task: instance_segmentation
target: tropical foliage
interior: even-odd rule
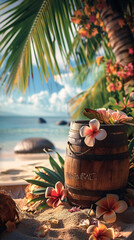
[[[2,57],[0,61],[0,65],[2,68],[1,87],[10,93],[15,86],[23,92],[29,86],[29,80],[34,76],[33,67],[33,55],[35,59],[42,83],[48,80],[51,72],[53,76],[57,73],[60,74],[61,70],[58,63],[58,59],[57,46],[65,64],[69,66],[71,71],[75,72],[74,79],[78,84],[82,84],[84,80],[89,78],[89,74],[93,69],[92,64],[95,63],[95,58],[100,55],[100,51],[108,59],[112,59],[114,64],[116,59],[123,66],[127,66],[131,63],[133,67],[134,61],[134,44],[133,37],[134,29],[133,25],[134,5],[133,0],[120,0],[116,1],[110,0],[99,0],[88,1],[74,0],[62,1],[58,0],[52,1],[53,0],[29,1],[3,0],[3,4],[0,4],[1,16],[3,19],[0,34],[2,36],[1,47]],[[106,84],[106,73],[102,72],[98,65],[97,76],[93,86],[71,100],[69,106],[69,111],[73,119],[78,119],[83,108],[83,106],[93,108],[102,107],[108,100],[111,95],[110,91],[116,88],[117,92],[125,82],[125,92],[132,83],[132,78],[123,78],[123,82],[118,82],[115,86]],[[75,69],[70,63],[75,61]]]
[[[31,184],[29,184],[26,189],[26,199],[28,200],[28,204],[38,202],[40,202],[38,209],[44,208],[47,204],[46,203],[48,196],[46,198],[45,195],[46,190],[48,187],[53,188],[54,188],[56,183],[60,181],[64,186],[64,160],[57,152],[57,155],[60,165],[56,162],[50,154],[49,155],[49,161],[52,168],[52,170],[43,166],[40,166],[36,167],[36,172],[35,170],[36,177],[35,175],[34,179],[27,179],[26,181]]]

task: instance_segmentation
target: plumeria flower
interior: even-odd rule
[[[92,147],[93,147],[95,143],[95,139],[100,140],[104,140],[106,138],[107,134],[107,132],[103,129],[99,129],[100,127],[100,122],[96,119],[92,119],[91,121],[90,119],[89,126],[91,127],[85,126],[81,127],[80,132],[81,137],[85,137],[84,141],[87,146]]]
[[[98,226],[92,225],[88,227],[87,232],[89,234],[90,234],[89,240],[107,240],[114,239],[114,232],[113,228],[108,228],[103,224],[99,222],[98,221]]]
[[[63,185],[59,180],[55,185],[55,189],[52,187],[47,187],[45,194],[45,197],[48,198],[46,202],[48,206],[55,208],[60,205],[61,205],[63,200],[66,198],[67,194],[67,190],[65,189],[64,189]]]
[[[44,237],[49,231],[50,230],[48,226],[44,224],[45,225],[41,225],[40,227],[36,229],[34,235],[38,237]]]
[[[119,199],[118,195],[114,194],[107,194],[106,197],[105,197],[100,200],[96,202],[97,207],[96,208],[96,217],[98,218],[102,216],[103,214],[103,217],[104,221],[108,223],[112,223],[116,221],[116,213],[120,213],[124,212],[127,208],[128,206],[126,202],[122,200],[119,201]]]
[[[134,118],[130,117],[128,117],[127,114],[121,111],[117,110],[117,112],[113,112],[112,115],[112,119],[113,119],[115,123],[125,123],[126,121],[130,121]]]
[[[110,109],[106,110],[105,108],[98,108],[100,109],[96,109],[96,110],[99,114],[101,118],[102,121],[108,124],[109,124],[109,120],[111,117],[112,112],[114,112],[114,111]]]

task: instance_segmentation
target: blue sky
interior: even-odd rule
[[[88,87],[89,87],[89,83],[87,82],[81,87],[77,87],[71,79],[72,79],[72,73],[68,72],[69,71],[64,71],[61,79],[58,75],[56,76],[55,77],[55,81],[52,76],[51,74],[51,76],[47,83],[42,84],[38,73],[37,67],[34,64],[34,80],[30,79],[30,83],[29,86],[26,91],[25,94],[21,94],[20,91],[18,91],[14,89],[11,95],[7,95],[3,92],[0,93],[0,115],[13,115],[11,114],[30,116],[59,116],[63,115],[64,116],[68,115],[68,101],[77,94],[79,93]],[[64,65],[60,65],[63,70]],[[60,57],[59,60],[60,62]]]
[[[30,83],[28,88],[24,94],[22,94],[18,91],[14,89],[10,96],[1,91],[0,94],[0,115],[10,115],[14,114],[21,115],[31,116],[64,115],[68,115],[67,109],[68,101],[77,94],[88,87],[89,87],[89,83],[87,82],[81,87],[76,87],[72,81],[72,74],[66,69],[64,67],[62,58],[58,49],[56,50],[58,62],[63,73],[61,80],[59,76],[56,76],[55,81],[52,76],[52,74],[47,84],[46,84],[44,80],[44,84],[41,83],[37,68],[36,66],[34,56],[32,60],[34,65],[34,82],[30,77]]]

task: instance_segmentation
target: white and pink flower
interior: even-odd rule
[[[85,126],[81,127],[80,131],[80,135],[81,137],[85,137],[84,141],[87,146],[92,147],[93,147],[95,143],[95,139],[100,140],[100,141],[105,139],[107,136],[107,132],[103,129],[99,129],[100,127],[100,123],[97,119],[93,119],[89,122],[89,126],[91,127]]]
[[[114,122],[115,123],[125,123],[126,121],[130,121],[134,118],[131,117],[128,117],[127,114],[124,113],[124,112],[117,110],[117,111],[112,113],[111,115]]]
[[[55,208],[60,205],[61,205],[63,200],[66,198],[67,194],[67,190],[63,188],[65,187],[63,185],[59,180],[55,185],[55,189],[52,187],[47,187],[45,194],[45,197],[48,198],[46,202],[48,206]]]

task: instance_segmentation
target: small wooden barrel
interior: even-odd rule
[[[123,192],[126,186],[128,180],[129,168],[129,162],[128,145],[126,129],[125,125],[121,124],[112,125],[108,125],[102,124],[100,129],[104,128],[107,132],[107,137],[102,141],[95,140],[95,145],[91,148],[85,145],[84,140],[80,135],[80,128],[85,125],[89,126],[89,121],[77,121],[71,123],[66,151],[65,168],[65,184],[68,191],[68,199],[70,203],[74,205],[78,205],[84,207],[89,207],[90,204],[95,202],[100,199],[108,193],[116,193],[119,195]]]

